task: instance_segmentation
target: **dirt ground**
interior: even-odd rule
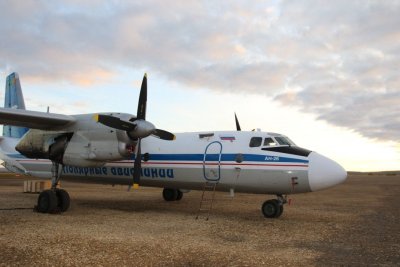
[[[70,193],[72,201],[70,210],[65,213],[52,215],[35,213],[31,209],[36,203],[38,195],[22,193],[23,178],[1,174],[0,179],[0,266],[26,266],[30,265],[53,266],[75,266],[79,265],[114,266],[274,266],[400,266],[400,175],[351,175],[345,183],[329,190],[292,196],[292,206],[286,205],[284,213],[279,219],[265,219],[260,212],[261,203],[274,196],[237,194],[232,199],[228,193],[217,193],[214,209],[208,222],[202,218],[195,220],[201,192],[195,191],[185,194],[181,201],[171,202],[162,201],[161,189],[143,187],[136,191],[127,192],[126,187],[115,186],[79,184],[63,182],[63,187]]]

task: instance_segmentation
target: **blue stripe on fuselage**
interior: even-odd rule
[[[6,154],[7,157],[12,158],[24,158],[22,159],[27,158],[21,154]]]
[[[242,154],[243,158],[243,161],[260,162],[266,162],[289,163],[308,163],[309,161],[305,159],[301,159],[285,157],[253,154]],[[204,154],[149,154],[149,160],[153,161],[204,161]],[[230,161],[236,161],[237,155],[239,154],[221,154],[221,162]],[[219,161],[219,154],[207,154],[205,161]],[[27,158],[20,154],[7,154],[8,157],[13,158]],[[135,160],[135,155],[131,156],[131,160]]]
[[[243,157],[243,161],[262,162],[271,162],[294,163],[308,163],[308,160],[302,159],[292,158],[286,157],[272,156],[252,154],[242,154]],[[149,160],[160,161],[204,161],[204,154],[149,154]],[[239,154],[221,154],[221,161],[236,161],[237,155]],[[218,161],[220,154],[207,154],[205,161]],[[133,155],[131,159],[134,160],[135,156]]]

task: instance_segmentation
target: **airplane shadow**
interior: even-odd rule
[[[197,206],[194,202],[192,203],[185,202],[184,200],[179,201],[167,202],[161,199],[155,199],[142,199],[120,200],[108,200],[82,199],[78,199],[72,200],[74,206],[91,208],[99,210],[115,210],[127,212],[146,212],[150,211],[159,212],[177,212],[185,214],[194,214],[197,210]]]
[[[82,207],[99,210],[115,210],[124,212],[135,213],[156,212],[166,214],[178,214],[190,216],[197,216],[200,200],[196,196],[187,197],[184,196],[182,200],[168,202],[159,197],[140,199],[72,199],[72,208],[76,210]],[[254,210],[242,210],[239,212],[232,206],[222,202],[219,206],[217,201],[214,206],[212,212],[212,216],[219,216],[246,220],[263,219],[259,214],[256,203],[255,202]]]

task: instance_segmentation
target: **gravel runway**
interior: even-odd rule
[[[185,194],[181,201],[171,202],[162,201],[161,189],[142,187],[138,190],[127,192],[127,187],[70,183],[62,181],[62,185],[70,194],[72,201],[70,210],[62,214],[39,214],[30,210],[36,203],[38,195],[22,193],[23,177],[0,174],[0,266],[81,266],[85,265],[106,266],[312,266],[400,266],[400,175],[350,175],[345,183],[329,190],[292,196],[292,206],[285,205],[283,216],[278,219],[265,219],[260,212],[261,203],[274,196],[237,194],[232,199],[228,193],[217,193],[213,211],[208,222],[202,218],[195,220],[201,195],[198,190]]]

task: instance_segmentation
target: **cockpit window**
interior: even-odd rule
[[[263,146],[275,146],[278,144],[271,138],[269,137],[264,139],[264,143]]]
[[[257,147],[261,146],[262,141],[262,137],[252,137],[249,144],[250,147]]]
[[[275,137],[275,140],[281,145],[286,145],[290,146],[295,145],[294,142],[292,142],[289,138],[285,137]]]

